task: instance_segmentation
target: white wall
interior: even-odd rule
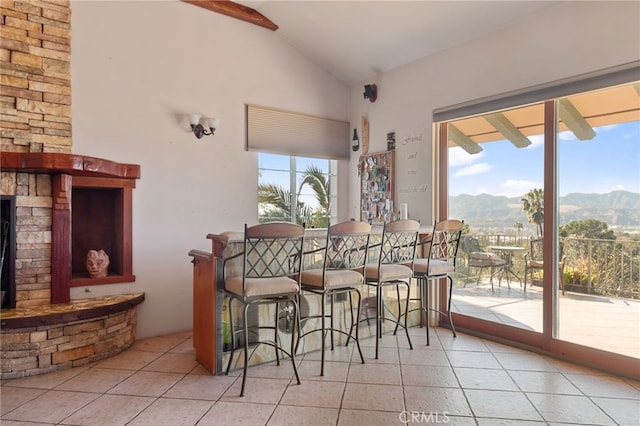
[[[460,45],[347,88],[312,63],[273,32],[180,2],[73,0],[72,5],[72,32],[73,152],[141,165],[142,176],[134,193],[134,284],[91,287],[92,295],[145,291],[147,300],[139,307],[138,338],[192,328],[192,317],[190,249],[210,250],[206,234],[241,228],[244,223],[256,221],[257,154],[244,151],[244,103],[255,103],[349,121],[360,128],[361,115],[367,115],[370,122],[370,152],[386,150],[386,132],[395,131],[401,166],[397,173],[398,203],[409,202],[409,216],[430,224],[433,187],[431,181],[432,111],[436,108],[547,82],[637,60],[640,52],[639,7],[638,2],[572,2],[472,42]],[[359,186],[356,167],[359,151],[339,170],[349,181],[340,183],[340,219],[346,219],[359,209]],[[223,121],[216,135],[197,141],[180,115],[191,112],[219,117]],[[379,98],[374,104],[362,98],[363,84],[377,83]],[[73,290],[72,297],[86,297],[81,288]],[[406,159],[417,153],[415,161]]]
[[[368,116],[370,123],[370,152],[386,150],[386,133],[396,131],[396,187],[412,192],[397,192],[396,206],[404,202],[409,203],[409,216],[426,224],[432,223],[432,111],[438,108],[549,82],[640,60],[640,2],[599,2],[569,2],[510,27],[502,29],[484,37],[446,50],[362,82],[351,87],[350,123],[359,123],[362,116]],[[378,99],[374,104],[362,98],[363,84],[378,83]],[[358,185],[354,183],[350,188],[351,209],[356,208],[359,200]],[[356,167],[357,158],[352,156],[350,169],[352,180],[357,183]],[[402,143],[406,138],[421,137],[421,142]],[[413,192],[413,188],[419,189],[428,185],[428,192]]]
[[[133,263],[136,283],[90,287],[93,295],[144,291],[147,300],[138,307],[138,338],[192,328],[192,265],[188,253],[190,249],[211,250],[206,234],[241,229],[244,224],[257,222],[257,154],[245,151],[245,103],[254,103],[344,120],[348,117],[348,89],[271,31],[181,2],[97,1],[72,1],[72,64],[73,152],[141,165],[141,177],[134,192],[133,209]],[[222,123],[216,134],[197,141],[182,114],[192,112],[219,117]],[[72,298],[87,297],[82,287],[73,290]]]

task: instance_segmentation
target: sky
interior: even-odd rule
[[[617,189],[640,193],[640,121],[632,122],[594,128],[596,135],[592,140],[580,141],[570,132],[561,132],[559,136],[559,196],[571,193],[607,193]],[[459,147],[449,148],[449,195],[465,194],[476,195],[481,193],[514,197],[521,197],[531,189],[543,187],[543,158],[544,152],[542,135],[530,136],[531,145],[525,148],[517,148],[506,140],[481,144],[484,150],[472,156]]]

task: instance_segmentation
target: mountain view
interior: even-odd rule
[[[608,224],[610,229],[620,229],[629,232],[640,232],[640,194],[627,191],[618,190],[603,194],[595,194],[573,193],[560,197],[559,204],[559,224],[563,225],[574,220],[594,219],[602,221]],[[533,233],[533,225],[528,224],[526,215],[521,206],[521,197],[515,197],[495,196],[486,194],[474,195],[461,194],[449,197],[449,217],[463,218],[472,228],[496,231],[514,229],[514,223],[522,222],[527,231],[530,226]]]

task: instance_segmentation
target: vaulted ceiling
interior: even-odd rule
[[[264,24],[263,18],[277,26],[276,33],[298,48],[322,67],[347,84],[353,84],[374,77],[378,74],[492,32],[550,8],[557,6],[567,1],[362,1],[337,1],[333,0],[317,1],[296,0],[284,1],[241,1],[236,3],[216,0],[182,0],[260,25]]]

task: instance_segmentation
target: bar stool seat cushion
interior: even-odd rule
[[[432,259],[429,261],[425,258],[414,259],[414,272],[431,276],[436,276],[449,274],[454,272],[454,267],[453,263],[437,259]],[[429,269],[427,272],[427,266]]]
[[[263,296],[269,296],[288,295],[297,293],[299,289],[297,282],[289,277],[271,277],[267,278],[246,278],[246,289],[245,296],[249,298]],[[233,277],[225,280],[225,289],[228,291],[238,295],[243,295],[243,289],[242,285],[243,277]]]
[[[411,268],[407,266],[399,264],[382,264],[379,269],[376,262],[375,264],[369,264],[365,266],[365,275],[368,280],[374,280],[380,282],[400,280],[410,279],[413,275],[413,272]]]
[[[333,288],[352,287],[356,285],[360,285],[364,283],[364,277],[357,271],[345,269],[346,270],[327,270],[325,273],[325,282],[323,283],[323,269],[313,269],[311,270],[306,270],[301,273],[301,282],[303,286],[315,287],[321,289],[323,288],[328,289]]]

